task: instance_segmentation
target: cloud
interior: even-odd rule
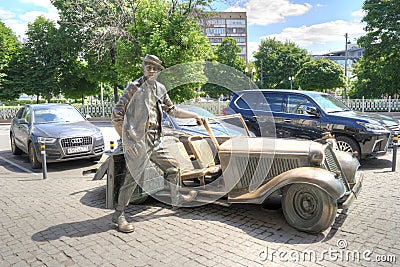
[[[18,16],[20,20],[25,22],[26,23],[30,23],[34,21],[37,17],[42,16],[54,22],[56,22],[57,21],[59,17],[58,12],[49,12],[35,11],[32,11],[28,12],[21,14]]]
[[[16,35],[22,38],[26,38],[26,34],[27,28],[28,23],[32,23],[38,16],[42,16],[54,22],[56,22],[59,18],[58,10],[49,2],[51,1],[43,0],[21,0],[21,2],[30,3],[39,6],[38,10],[34,10],[21,12],[17,13],[0,7],[0,19],[4,22],[7,27],[11,28]],[[40,8],[44,11],[39,11]]]
[[[0,7],[0,17],[2,20],[11,19],[15,17],[15,13],[12,12],[8,10],[6,10]]]
[[[288,0],[250,0],[242,6],[229,7],[226,11],[229,12],[241,12],[246,11],[247,13],[248,25],[267,25],[285,21],[285,17],[295,16],[299,16],[308,13],[312,6],[312,5],[308,3],[302,4],[298,4],[292,3]]]
[[[52,5],[50,0],[18,0],[23,3],[31,4],[48,9],[50,9],[54,6]]]
[[[309,46],[315,44],[324,44],[335,41],[339,40],[343,40],[344,33],[347,33],[353,38],[357,37],[365,33],[363,29],[364,25],[358,22],[349,22],[341,20],[336,20],[338,21],[334,21],[308,26],[302,26],[299,28],[292,28],[294,27],[285,28],[282,32],[277,34],[273,34],[261,37],[261,39],[274,38],[280,41],[284,41],[289,40],[294,42],[300,46]]]
[[[248,42],[248,60],[250,61],[254,61],[253,53],[259,49],[260,42]]]

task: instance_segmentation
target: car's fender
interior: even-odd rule
[[[316,186],[323,190],[335,200],[337,200],[345,194],[346,190],[342,181],[334,176],[335,174],[325,169],[314,167],[299,167],[285,172],[275,177],[254,191],[244,194],[229,194],[228,202],[233,203],[247,203],[262,204],[273,192],[291,184],[308,184]]]

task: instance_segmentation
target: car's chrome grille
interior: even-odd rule
[[[274,159],[266,157],[265,158],[253,157],[248,158],[246,157],[236,157],[235,163],[239,170],[245,170],[241,176],[242,177],[235,187],[239,189],[248,188],[250,184],[260,184],[268,181],[274,177],[282,173],[295,168],[299,167],[299,163],[298,159],[294,158],[274,158]]]
[[[342,172],[336,157],[333,150],[330,146],[326,146],[325,151],[325,159],[324,164],[323,164],[326,169],[336,174],[339,174],[338,179],[341,179],[344,183],[348,191],[350,189],[347,182],[344,182],[344,179],[346,179],[343,172]]]
[[[79,137],[67,138],[61,139],[61,144],[63,148],[79,146],[87,145],[91,145],[93,141],[91,136],[85,136],[83,137]]]
[[[335,173],[339,171],[340,171],[340,169],[336,161],[336,158],[332,149],[330,146],[327,146],[325,150],[325,165],[328,170]]]

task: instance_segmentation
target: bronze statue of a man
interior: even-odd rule
[[[143,173],[145,167],[148,160],[150,160],[164,172],[164,177],[170,184],[172,206],[179,206],[180,203],[192,201],[197,196],[197,191],[192,191],[187,195],[181,195],[178,190],[179,180],[179,164],[176,160],[163,146],[161,142],[162,129],[161,124],[163,111],[174,117],[183,118],[196,118],[199,122],[201,119],[197,114],[180,109],[173,104],[168,95],[165,86],[156,80],[158,72],[163,69],[162,62],[157,56],[151,55],[146,55],[142,60],[142,66],[143,76],[133,82],[129,83],[121,97],[113,109],[112,120],[113,125],[123,141],[125,158],[132,164],[127,164],[129,172],[126,176],[124,182],[119,191],[118,202],[114,213],[112,217],[112,221],[117,224],[119,231],[127,233],[135,231],[132,223],[127,222],[124,215],[124,209],[128,204],[131,196],[137,185],[136,181]],[[129,116],[125,116],[128,112]]]

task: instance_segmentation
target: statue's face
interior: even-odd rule
[[[143,73],[145,77],[146,78],[151,81],[155,81],[157,77],[158,72],[162,69],[156,65],[155,65],[147,63],[147,64],[144,65],[143,69]]]

